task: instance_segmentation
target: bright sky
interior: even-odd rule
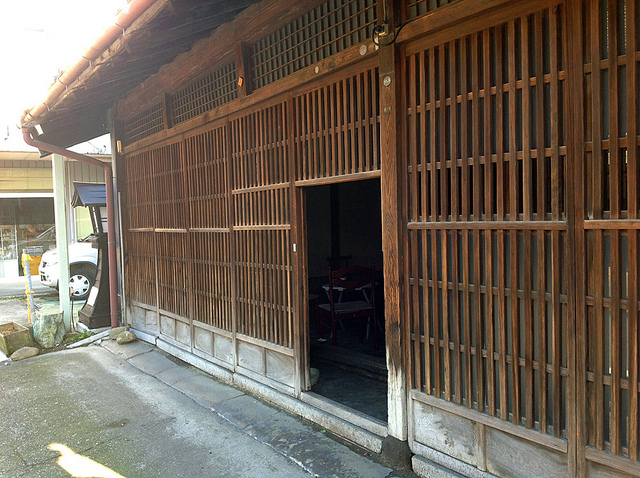
[[[49,87],[58,72],[76,61],[81,56],[84,49],[113,21],[118,10],[126,5],[126,0],[3,0],[0,18],[0,124],[16,125],[23,110],[31,107],[43,100]],[[4,136],[1,130],[0,136]]]

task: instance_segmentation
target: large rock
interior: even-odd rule
[[[65,328],[63,320],[63,313],[57,308],[49,308],[36,311],[35,318],[33,322],[33,333],[35,341],[44,348],[51,348],[62,342],[65,334]]]
[[[136,341],[137,339],[136,335],[133,332],[129,331],[124,331],[118,336],[116,340],[119,345],[130,343]]]
[[[112,340],[116,340],[119,335],[125,331],[128,331],[130,328],[129,324],[124,326],[116,327],[111,329],[109,333],[109,338]]]
[[[36,347],[22,347],[13,353],[10,357],[12,361],[17,361],[25,359],[39,355],[39,349]]]

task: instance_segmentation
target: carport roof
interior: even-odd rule
[[[115,100],[143,83],[163,66],[173,61],[179,55],[191,49],[196,42],[211,35],[222,24],[232,21],[240,12],[259,0],[151,0],[119,37],[98,52],[98,57],[90,61],[83,56],[78,62],[85,68],[70,82],[65,79],[64,88],[55,83],[49,88],[47,99],[30,110],[34,114],[23,121],[23,126],[41,125],[44,132],[39,139],[65,148],[109,132],[107,121],[107,112]]]

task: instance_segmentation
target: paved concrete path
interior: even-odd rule
[[[120,346],[112,341],[104,341],[102,345],[49,354],[0,367],[0,477],[63,477],[69,475],[61,466],[93,460],[92,466],[102,465],[125,477],[280,477],[313,476],[360,477],[413,476],[406,472],[396,472],[371,460],[365,451],[339,443],[321,429],[241,391],[225,384],[143,342]]]

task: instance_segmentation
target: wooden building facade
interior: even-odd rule
[[[308,283],[305,193],[308,187],[376,178],[380,182],[389,417],[386,428],[359,422],[344,436],[379,451],[374,435],[389,435],[409,443],[418,473],[434,462],[469,476],[638,476],[639,295],[640,9],[637,0],[307,0],[296,2],[264,0],[248,9],[116,102],[116,137],[124,143],[117,165],[122,207],[126,317],[135,329],[157,339],[165,349],[217,375],[254,390],[330,428],[341,416],[316,412],[310,397]],[[375,25],[395,25],[389,34],[372,35]]]

